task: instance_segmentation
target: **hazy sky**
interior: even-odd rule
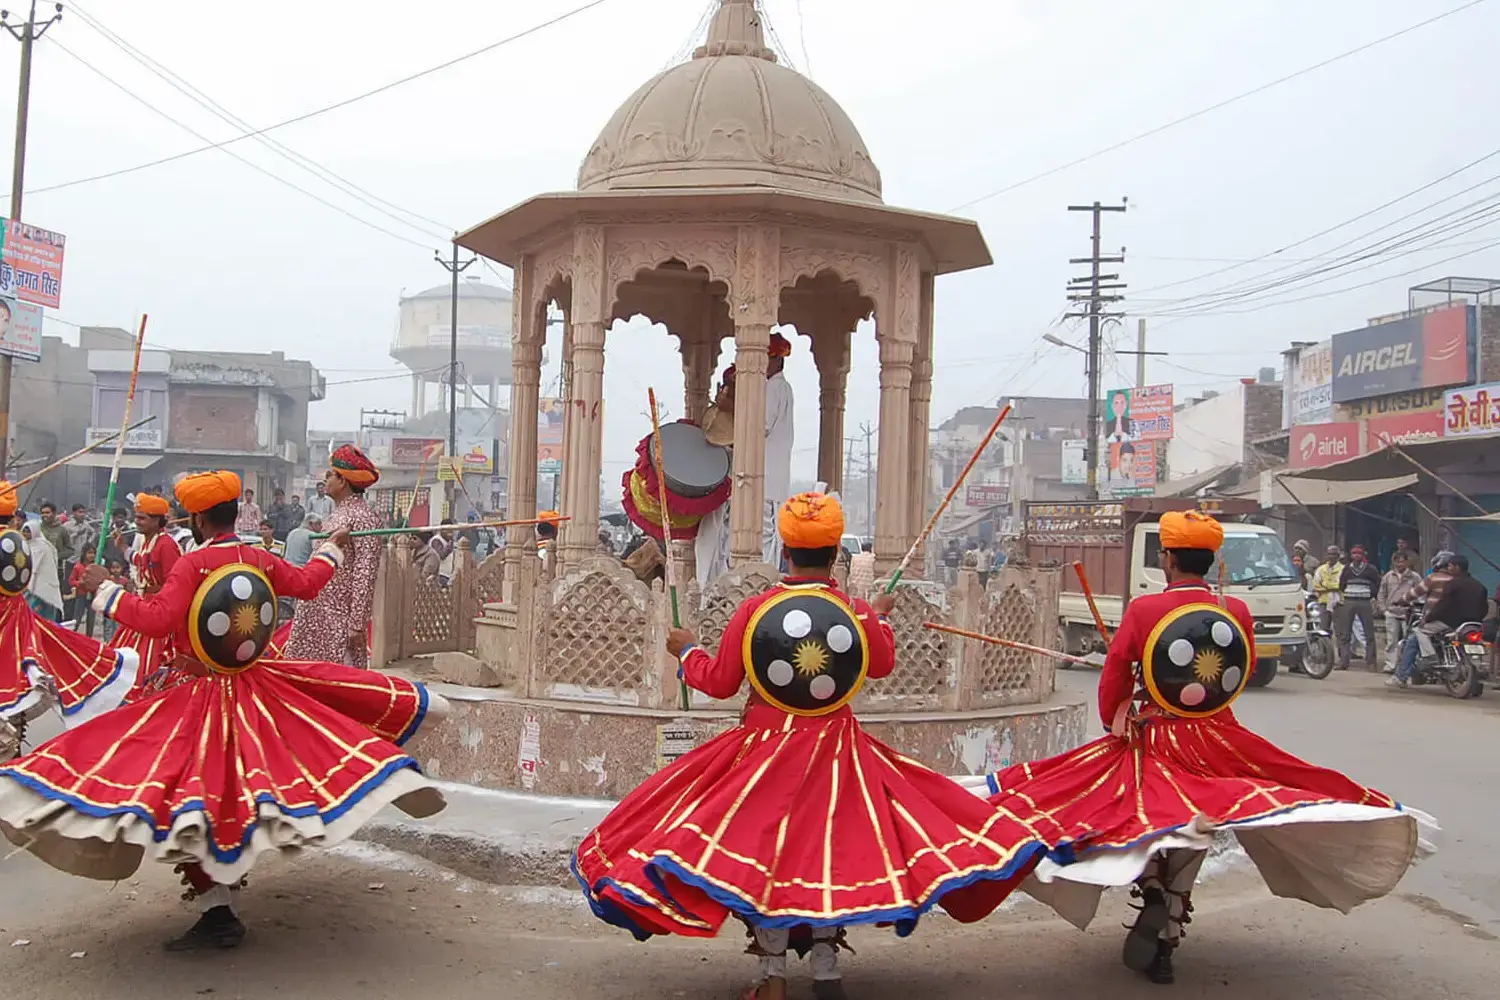
[[[1048,329],[1075,340],[1082,331],[1060,321],[1071,258],[1087,253],[1087,216],[1065,212],[1067,204],[1130,197],[1130,213],[1107,218],[1105,247],[1129,247],[1122,273],[1139,295],[1116,339],[1134,341],[1135,315],[1153,314],[1151,380],[1176,382],[1181,396],[1252,374],[1294,339],[1316,340],[1404,306],[1409,284],[1446,274],[1500,275],[1500,240],[1484,215],[1412,245],[1257,296],[1167,319],[1173,302],[1258,276],[1293,277],[1367,244],[1495,193],[1500,155],[1377,214],[1262,262],[1232,267],[1355,217],[1493,151],[1486,111],[1500,98],[1492,41],[1500,35],[1500,2],[1487,2],[1150,137],[991,198],[977,199],[1442,13],[1465,0],[1261,0],[1246,5],[1196,0],[764,0],[780,47],[849,111],[882,171],[888,204],[969,215],[981,222],[997,264],[938,285],[934,424],[958,407],[1018,394],[1082,394],[1082,357],[1039,341]],[[239,133],[164,83],[84,21],[87,14],[257,128],[322,107],[463,54],[580,5],[584,0],[436,0],[423,4],[341,0],[299,5],[91,0],[53,27],[36,51],[24,219],[68,234],[61,320],[127,326],[146,309],[153,346],[282,351],[314,362],[330,379],[329,400],[314,407],[314,426],[353,427],[360,406],[407,407],[410,387],[387,356],[399,296],[445,280],[431,253],[450,229],[467,227],[539,191],[572,188],[580,159],[612,112],[641,82],[687,53],[707,0],[611,0],[558,26],[270,135],[390,203],[439,223],[391,220],[249,139],[228,150],[414,243],[371,229],[215,149],[114,178],[45,189],[204,145],[85,67],[54,42],[214,142]],[[667,337],[642,328],[613,337],[606,368],[608,478],[633,457],[648,381],[680,408],[680,371]],[[810,475],[816,458],[816,377],[805,349],[787,367],[798,393],[798,473]],[[856,343],[847,427],[876,419],[875,347],[868,334]],[[14,80],[19,47],[0,37],[0,80]],[[1377,226],[1484,181],[1489,182],[1370,237]],[[77,339],[74,328],[50,321],[47,332]]]

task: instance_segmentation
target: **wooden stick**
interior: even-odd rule
[[[987,447],[1012,409],[1012,404],[1007,403],[1000,411],[992,425],[952,485],[947,495],[934,512],[929,520],[910,547],[886,587],[886,594],[893,593],[895,589],[918,550],[933,530],[942,515],[953,500],[965,479]]]
[[[1081,588],[1094,620],[1097,630],[1108,646],[1112,641],[1112,636],[1099,611],[1094,594],[1087,578],[1082,561],[1075,560],[1072,565],[1075,572],[1079,579]]]
[[[129,432],[155,420],[156,416],[148,416],[124,429],[92,442],[62,458],[53,462],[15,482],[11,487],[17,490],[56,469],[68,464],[76,459],[109,443],[118,437],[122,437]]]
[[[660,430],[659,413],[654,388],[648,387],[648,396],[653,428],[654,449],[653,460],[655,474],[658,481],[658,488],[664,549],[666,582],[669,595],[674,628],[681,628],[681,620],[674,558],[672,550],[668,493],[663,465],[663,448]],[[679,682],[682,710],[687,711],[692,707],[686,681],[680,678]]]
[[[438,532],[444,530],[459,531],[480,528],[495,528],[567,521],[571,521],[571,516],[560,516],[555,518],[535,518],[515,520],[478,522],[467,522],[460,524],[444,524],[360,530],[351,532],[349,537],[375,537]],[[316,540],[324,540],[331,536],[330,532],[313,533],[311,537]]]
[[[116,448],[111,470],[104,511],[112,510],[121,465],[135,396],[140,362],[147,322],[147,315],[142,313],[135,345],[131,374],[121,427],[121,431],[116,441]],[[107,545],[105,533],[101,532],[96,551],[96,562],[102,563]]]
[[[923,627],[936,631],[952,634],[971,639],[1047,656],[1070,663],[1091,667],[1097,665],[1083,658],[1010,639],[970,631],[934,622],[926,622]]]

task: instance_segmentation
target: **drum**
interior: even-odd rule
[[[1173,715],[1194,718],[1210,717],[1226,708],[1243,692],[1250,679],[1253,646],[1238,620],[1216,604],[1194,603],[1173,609],[1162,617],[1147,637],[1141,664],[1142,681],[1153,703]]]
[[[229,674],[241,672],[255,663],[267,650],[275,633],[277,621],[277,597],[268,579],[258,567],[245,563],[230,563],[215,569],[200,584],[190,604],[188,624],[190,641],[194,656],[214,673]]]
[[[729,477],[731,470],[730,454],[724,448],[709,443],[702,427],[683,421],[678,421],[661,426],[662,469],[670,492],[684,498],[697,499],[709,496]],[[654,447],[651,453],[652,459],[656,458]]]

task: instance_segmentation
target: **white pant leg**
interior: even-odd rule
[[[786,952],[789,940],[789,930],[755,927],[754,938],[760,949],[767,954],[760,957],[760,981],[769,978],[786,978],[787,964]]]
[[[839,927],[817,927],[812,930],[813,945],[810,956],[810,965],[815,981],[836,981],[841,979],[837,961],[837,941],[839,934]]]

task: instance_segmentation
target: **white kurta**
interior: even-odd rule
[[[765,516],[763,520],[762,559],[774,566],[779,563],[781,546],[776,526],[776,514],[781,503],[790,495],[792,454],[794,442],[794,398],[792,388],[782,372],[767,380],[765,419]],[[706,590],[711,581],[729,570],[731,553],[730,502],[701,519],[695,542],[695,558],[700,589]]]

